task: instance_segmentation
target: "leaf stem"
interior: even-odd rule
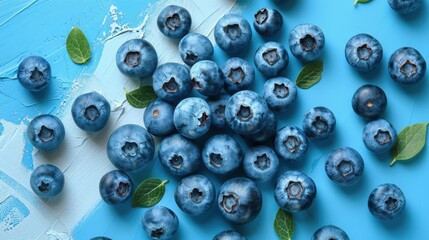
[[[358,4],[359,0],[355,0],[354,5],[355,6]]]
[[[162,181],[161,184],[162,185],[164,185],[170,181],[166,179],[167,180]]]
[[[397,160],[398,159],[394,158],[389,165],[389,167],[391,167],[395,164],[393,163],[396,163]]]

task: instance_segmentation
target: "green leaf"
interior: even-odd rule
[[[355,0],[354,5],[355,6],[359,3],[367,3],[373,0]]]
[[[420,123],[405,127],[397,136],[397,140],[391,151],[393,159],[389,166],[391,166],[397,161],[404,161],[409,160],[418,154],[423,148],[426,142],[426,138],[427,126],[429,122],[423,122],[425,123]]]
[[[169,181],[167,180],[163,181],[159,179],[155,178],[149,178],[142,182],[138,187],[133,197],[132,204],[133,207],[149,207],[153,206],[159,202],[162,198],[164,196],[165,190],[165,184]]]
[[[296,81],[296,85],[300,88],[305,89],[307,89],[311,87],[320,81],[322,77],[323,67],[323,62],[321,61],[315,61],[307,64],[302,68],[298,76]]]
[[[292,214],[283,210],[284,209],[279,209],[276,215],[276,217],[274,223],[274,228],[277,235],[280,239],[281,240],[291,240],[294,233],[294,220]]]
[[[157,98],[157,96],[154,91],[152,86],[143,86],[128,93],[125,89],[126,93],[126,98],[130,105],[136,108],[144,108],[146,107],[153,101]]]
[[[82,30],[76,27],[73,27],[68,36],[66,41],[66,45],[67,51],[69,55],[73,62],[77,64],[83,64],[87,62],[90,58],[91,53],[89,44]]]

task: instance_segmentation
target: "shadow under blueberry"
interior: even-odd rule
[[[385,228],[386,228],[393,236],[395,232],[402,232],[404,228],[409,227],[406,223],[410,218],[410,214],[406,206],[402,214],[393,219],[387,220],[375,219],[379,224],[381,226]]]
[[[397,13],[398,17],[402,19],[406,24],[412,25],[421,20],[425,17],[423,16],[427,16],[425,4],[426,4],[426,1],[422,1],[422,6],[419,7],[416,11],[409,14],[401,14]]]
[[[388,77],[385,77],[387,71],[387,67],[385,62],[383,61],[381,61],[379,66],[371,71],[367,72],[362,72],[351,69],[351,71],[353,71],[360,75],[360,79],[361,79],[366,81],[371,81],[371,83],[374,83],[376,81],[381,81]]]
[[[294,7],[295,5],[301,2],[301,0],[286,0],[288,1],[282,0],[275,0],[273,1],[275,5],[282,9],[290,9]]]

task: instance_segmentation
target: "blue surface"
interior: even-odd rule
[[[269,40],[279,41],[287,46],[288,32],[299,23],[314,23],[324,31],[326,40],[323,58],[325,68],[322,81],[309,90],[299,90],[297,102],[291,110],[279,115],[279,128],[288,124],[300,126],[305,112],[310,108],[320,105],[330,108],[337,117],[337,128],[333,137],[326,141],[310,142],[308,151],[301,164],[291,165],[281,164],[281,169],[300,169],[313,178],[318,188],[318,194],[312,207],[307,211],[295,215],[295,239],[309,239],[315,230],[323,225],[334,224],[345,230],[352,239],[426,239],[429,189],[423,187],[429,180],[429,148],[425,147],[423,151],[409,163],[397,163],[392,169],[388,166],[391,159],[390,153],[375,155],[366,150],[361,140],[361,136],[365,121],[357,116],[351,108],[351,99],[355,90],[363,84],[372,83],[382,87],[388,98],[387,110],[383,117],[391,122],[398,131],[413,123],[429,121],[428,112],[429,94],[428,73],[420,85],[409,87],[402,87],[391,80],[387,71],[387,62],[390,54],[400,47],[409,46],[416,48],[429,61],[427,42],[429,35],[429,5],[425,2],[422,8],[410,16],[400,16],[391,9],[386,0],[373,1],[353,7],[353,0],[330,1],[292,0],[285,4],[276,5],[271,1],[240,1],[245,6],[242,15],[251,21],[255,12],[262,7],[274,7],[282,12],[285,24],[280,35],[262,38],[254,30],[251,49],[240,55],[253,64],[253,54],[260,45]],[[2,53],[0,57],[0,120],[18,123],[27,117],[32,118],[41,113],[52,113],[60,115],[59,105],[70,90],[72,81],[86,72],[93,72],[100,58],[103,46],[96,40],[108,26],[100,27],[109,6],[114,3],[124,14],[123,21],[134,27],[141,22],[147,1],[90,1],[78,4],[74,1],[20,1],[0,1],[0,25]],[[166,187],[166,194],[160,204],[172,208],[180,218],[180,228],[176,239],[210,239],[218,232],[233,227],[251,239],[277,239],[272,226],[278,208],[273,197],[274,181],[259,185],[263,192],[263,207],[260,215],[255,221],[243,226],[231,226],[224,221],[215,207],[206,215],[199,217],[192,217],[185,214],[176,206],[173,195],[178,179],[168,174],[157,161],[152,170],[135,179],[136,183],[150,176],[171,180]],[[133,209],[128,206],[113,207],[101,202],[73,231],[74,239],[87,239],[94,236],[103,235],[118,239],[145,239],[139,220],[146,209]],[[324,171],[323,163],[330,151],[339,146],[350,146],[359,151],[365,162],[365,169],[362,180],[353,187],[340,187],[329,180]],[[384,49],[383,60],[378,69],[368,74],[357,73],[347,63],[344,56],[344,47],[349,38],[358,33],[369,33],[380,41]],[[53,69],[54,83],[46,95],[29,94],[16,81],[16,68],[21,60],[29,54],[37,54],[46,57]],[[368,194],[378,185],[385,182],[396,183],[408,198],[404,214],[394,221],[379,221],[370,214],[367,207]],[[64,45],[66,37],[72,26],[79,26],[88,37],[92,50],[92,61],[83,66],[73,64],[69,59]],[[291,60],[289,66],[282,75],[295,80],[302,65],[290,54]],[[265,78],[257,71],[254,89],[261,94]],[[23,165],[32,170],[31,145],[24,155]],[[229,58],[215,46],[215,60],[221,65]],[[203,170],[215,183],[217,190],[226,177],[217,177]]]

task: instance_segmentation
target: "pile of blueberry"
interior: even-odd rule
[[[286,48],[279,42],[267,42],[256,51],[254,58],[256,69],[269,79],[265,83],[262,96],[250,90],[255,78],[254,67],[242,58],[232,57],[220,68],[213,60],[214,48],[209,38],[197,33],[189,33],[192,21],[190,13],[184,8],[172,5],[162,10],[157,19],[159,29],[165,36],[180,40],[179,47],[180,56],[186,65],[177,63],[165,63],[159,66],[156,51],[150,43],[142,39],[133,39],[124,43],[117,51],[116,62],[119,70],[127,77],[141,79],[152,77],[154,93],[159,97],[146,108],[143,119],[146,129],[136,124],[130,124],[119,127],[111,133],[107,146],[107,157],[117,169],[107,173],[100,180],[100,195],[105,202],[113,205],[125,202],[133,194],[133,182],[127,173],[137,173],[144,169],[152,162],[155,152],[155,144],[152,135],[163,139],[159,146],[158,154],[161,164],[172,174],[183,178],[177,186],[174,197],[179,209],[193,216],[204,214],[215,204],[226,220],[234,224],[246,224],[257,217],[262,207],[262,194],[256,182],[270,181],[277,174],[279,159],[285,162],[299,162],[306,152],[309,140],[324,140],[330,138],[336,128],[336,118],[331,110],[322,106],[311,108],[304,116],[301,128],[297,126],[285,126],[277,130],[277,113],[288,109],[296,100],[298,93],[295,83],[278,75],[288,66],[289,58]],[[366,148],[376,153],[381,153],[390,150],[396,141],[397,133],[391,124],[380,117],[386,109],[387,97],[383,90],[375,85],[368,84],[358,88],[352,98],[352,107],[356,114],[369,120],[363,131],[362,139]],[[275,185],[274,197],[279,206],[288,212],[295,213],[309,208],[316,196],[317,189],[314,181],[302,171],[289,170],[279,175]],[[72,116],[76,125],[84,131],[95,132],[104,128],[110,116],[110,105],[107,99],[95,91],[78,96],[71,107]],[[325,170],[328,177],[334,182],[343,186],[349,186],[357,183],[364,172],[364,161],[359,153],[351,147],[341,147],[332,151],[326,159]],[[218,21],[214,30],[215,41],[220,48],[231,55],[247,50],[252,38],[251,26],[247,20],[237,14],[227,14]],[[345,48],[345,56],[348,63],[358,71],[368,72],[376,69],[382,59],[383,51],[380,42],[369,34],[358,34],[348,41]],[[292,30],[289,37],[289,51],[301,62],[306,63],[319,59],[324,47],[325,38],[322,30],[314,24],[300,24]],[[422,79],[426,71],[426,62],[420,53],[412,48],[400,48],[390,56],[388,71],[393,80],[405,85],[415,84]],[[45,114],[32,119],[26,132],[32,144],[41,151],[56,150],[65,138],[65,128],[57,117]],[[395,184],[382,184],[372,191],[368,200],[369,211],[375,216],[382,219],[393,219],[402,213],[406,203],[404,193]],[[174,236],[179,226],[179,221],[175,213],[167,207],[155,206],[146,211],[142,219],[142,225],[148,236],[154,239],[168,239]],[[26,88],[33,91],[40,91],[48,85],[51,75],[50,64],[42,57],[32,56],[23,60],[18,69],[18,81]],[[50,198],[60,193],[64,185],[64,176],[58,168],[50,164],[45,164],[36,168],[30,178],[31,186],[36,194],[42,198]],[[255,13],[253,24],[255,30],[262,35],[274,34],[282,29],[283,17],[277,10],[264,8]],[[213,174],[224,175],[232,173],[242,166],[247,177],[236,177],[225,181],[217,192],[211,180],[200,174],[195,174],[202,162]],[[312,239],[349,239],[346,233],[338,227],[330,225],[322,227],[315,232]],[[402,14],[412,12],[421,5],[422,0],[389,0],[390,6]],[[218,234],[212,239],[247,239],[239,233],[229,230]],[[195,141],[206,135],[210,129],[217,129],[206,141],[201,150]],[[236,139],[237,134],[247,141],[249,148],[245,153]],[[191,96],[194,88],[200,97]]]

